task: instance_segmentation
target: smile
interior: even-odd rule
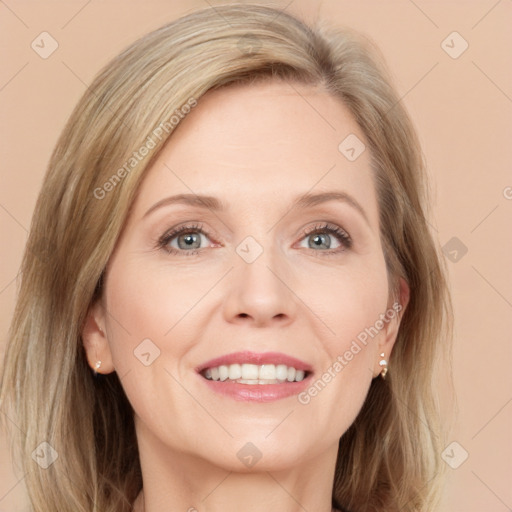
[[[201,379],[212,391],[239,401],[254,402],[269,402],[300,394],[309,384],[313,374],[312,367],[299,359],[280,353],[275,352],[257,353],[249,351],[244,351],[221,356],[206,362],[195,369]]]

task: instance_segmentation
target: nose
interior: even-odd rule
[[[241,258],[236,261],[235,267],[230,273],[230,279],[224,303],[224,315],[227,322],[234,323],[244,323],[259,327],[275,325],[284,326],[289,324],[293,321],[296,314],[297,302],[293,289],[291,273],[286,268],[285,261],[278,261],[276,256],[266,249],[253,263],[248,263]]]

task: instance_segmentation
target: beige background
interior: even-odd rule
[[[327,1],[285,0],[272,3],[311,20],[323,18],[358,29],[373,38],[381,48],[395,76],[398,89],[418,129],[434,183],[434,224],[441,246],[454,237],[467,247],[467,254],[448,244],[447,255],[453,259],[457,250],[458,261],[448,261],[456,315],[456,333],[453,370],[460,412],[452,440],[458,443],[446,452],[453,466],[461,461],[466,450],[470,456],[456,469],[452,469],[442,512],[503,512],[512,509],[512,381],[511,362],[512,274],[509,262],[512,251],[512,138],[512,70],[510,57],[512,46],[512,0],[450,1]],[[0,355],[3,351],[16,294],[16,278],[32,213],[48,158],[69,113],[101,66],[137,37],[182,14],[221,2],[209,1],[121,1],[105,0],[42,2],[0,0],[0,44],[3,64],[0,68],[1,158],[0,216],[1,236],[0,296]],[[0,512],[26,511],[22,473],[13,471],[4,439],[0,437]],[[51,56],[44,60],[30,46],[43,31],[48,31],[60,46]],[[445,49],[455,54],[463,48],[464,40],[470,45],[457,59],[449,56]],[[453,35],[441,44],[455,30],[463,39]]]

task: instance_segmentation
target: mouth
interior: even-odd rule
[[[273,401],[298,394],[310,383],[313,372],[311,366],[298,359],[279,353],[255,353],[246,351],[231,354],[214,359],[195,369],[201,378],[212,390],[237,400],[263,402]]]

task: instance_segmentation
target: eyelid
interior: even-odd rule
[[[320,222],[314,226],[306,229],[303,233],[304,237],[308,236],[315,233],[324,231],[338,236],[348,245],[351,246],[353,243],[352,239],[348,232],[344,229],[336,224],[327,222]]]

